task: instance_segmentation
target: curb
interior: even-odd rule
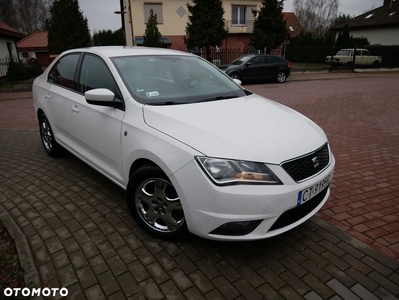
[[[6,228],[12,238],[15,242],[19,259],[21,266],[25,273],[24,279],[27,288],[41,288],[40,278],[34,260],[27,238],[25,234],[21,230],[7,211],[2,211],[0,214],[0,219]]]

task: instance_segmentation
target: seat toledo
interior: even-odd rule
[[[325,134],[322,129],[307,118],[291,109],[242,88],[238,80],[234,80],[208,62],[197,56],[173,50],[135,47],[97,47],[65,51],[35,80],[33,85],[34,107],[40,127],[41,140],[45,150],[51,156],[58,156],[63,147],[126,191],[128,206],[135,221],[154,236],[169,239],[181,238],[189,232],[208,239],[229,240],[256,240],[278,235],[304,222],[317,212],[328,199],[335,161]]]

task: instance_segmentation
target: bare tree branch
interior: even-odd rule
[[[294,7],[294,11],[299,20],[301,24],[307,31],[312,33],[316,37],[320,37],[324,36],[333,23],[337,16],[339,4],[339,0],[294,0],[293,7]]]
[[[52,2],[52,0],[0,0],[0,20],[6,23],[19,31],[24,34],[27,35],[39,29],[43,29],[44,24],[49,14],[47,9]]]

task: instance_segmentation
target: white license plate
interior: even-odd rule
[[[299,206],[305,203],[313,198],[326,188],[329,184],[331,179],[331,173],[328,175],[322,180],[310,187],[299,192],[298,195],[297,202],[297,206]]]

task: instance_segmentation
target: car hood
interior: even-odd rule
[[[164,106],[155,106],[145,105],[143,109],[145,123],[152,127],[186,144],[207,156],[254,161],[278,164],[286,160],[303,155],[317,149],[326,143],[327,139],[322,129],[310,120],[297,112],[276,102],[257,95],[252,95],[244,97],[211,102]]]
[[[230,67],[237,66],[235,67],[239,67],[239,65],[227,64],[225,65],[220,65],[218,68],[222,70],[224,70]]]

